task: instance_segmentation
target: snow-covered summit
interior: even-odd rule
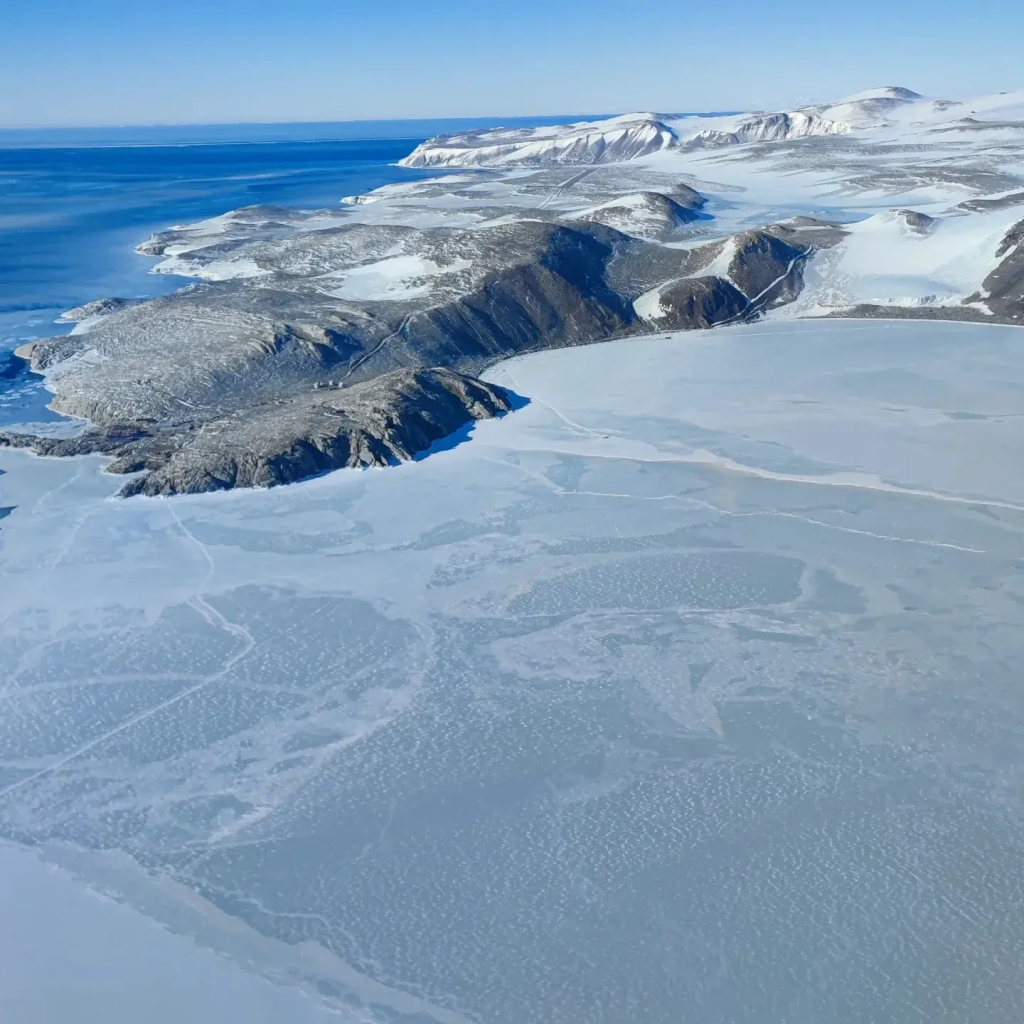
[[[569,219],[573,221],[602,224],[627,234],[650,238],[660,238],[669,236],[682,227],[700,218],[699,206],[686,206],[670,196],[654,191],[642,191],[637,193],[624,195],[594,206],[573,213]],[[698,196],[698,204],[703,204],[703,199]]]
[[[876,125],[897,109],[921,100],[921,95],[907,88],[890,86],[858,93],[824,107],[817,108],[818,115],[825,119],[848,124],[853,129]]]
[[[922,98],[920,94],[904,87],[892,86],[887,86],[866,90],[852,95],[839,102],[852,103],[871,100],[885,100],[899,102],[917,100]]]
[[[853,128],[849,123],[830,119],[809,111],[787,112],[750,115],[719,126],[703,128],[695,133],[681,139],[681,144],[689,148],[708,146],[733,145],[756,142],[774,142],[813,136],[846,134]]]

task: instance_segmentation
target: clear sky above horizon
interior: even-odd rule
[[[500,5],[480,0],[194,0],[26,0],[8,0],[0,22],[0,127],[357,119],[604,112],[770,108],[839,97],[874,85],[905,85],[927,95],[961,97],[1024,87],[1018,43],[1024,30],[1024,4],[1005,0],[964,5],[963,0],[865,0],[849,5],[803,0],[773,6],[760,0],[520,0]]]

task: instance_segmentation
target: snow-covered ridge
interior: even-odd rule
[[[847,134],[854,128],[849,122],[830,120],[814,113],[799,111],[788,113],[778,113],[752,116],[726,130],[711,128],[699,132],[685,143],[688,147],[696,147],[704,145],[731,145],[755,142],[770,142],[814,136]]]
[[[625,233],[651,238],[667,236],[702,216],[698,209],[680,203],[669,196],[655,191],[644,191],[617,197],[613,199],[573,213],[569,220],[573,221],[603,224]]]
[[[886,87],[860,93],[835,103],[776,112],[756,112],[710,118],[698,116],[681,117],[644,112],[632,113],[601,121],[528,129],[502,129],[482,130],[437,137],[422,144],[399,164],[409,167],[489,167],[611,163],[639,158],[667,149],[782,141],[825,135],[838,135],[882,124],[895,110],[922,100],[918,94],[900,87]]]
[[[439,137],[425,142],[399,164],[408,167],[496,167],[520,165],[589,164],[629,160],[672,147],[677,141],[671,129],[654,114],[633,114],[598,122],[585,122],[553,128],[484,130]]]

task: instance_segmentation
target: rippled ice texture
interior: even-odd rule
[[[0,835],[46,850],[204,940],[376,1020],[512,1023],[1018,1021],[1023,1013],[1021,626],[1024,622],[1024,334],[1015,329],[928,323],[831,322],[777,325],[622,342],[520,358],[492,372],[531,404],[419,463],[381,471],[347,471],[279,490],[167,500],[106,500],[120,485],[93,461],[55,462],[4,453],[0,504],[18,506],[4,522]],[[125,853],[151,873],[131,875]]]

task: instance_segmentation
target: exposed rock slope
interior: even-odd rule
[[[634,308],[640,317],[660,329],[681,329],[704,328],[754,318],[773,307],[791,301],[799,294],[803,283],[802,264],[810,250],[794,240],[795,231],[783,229],[791,241],[767,231],[752,230],[725,241],[693,252],[690,264],[700,269],[659,285],[635,299]]]
[[[1009,228],[996,253],[1002,260],[993,272],[985,278],[980,292],[968,299],[983,302],[990,312],[1005,319],[1024,321],[1024,219]]]
[[[695,328],[758,316],[780,295],[798,292],[804,247],[755,230],[732,240],[679,250],[641,240],[584,218],[571,227],[534,219],[484,225],[473,230],[345,227],[267,238],[227,238],[185,253],[197,266],[259,263],[264,274],[190,286],[170,295],[139,304],[110,301],[90,305],[87,330],[33,343],[20,351],[55,391],[52,408],[94,424],[82,438],[61,441],[4,435],[2,444],[29,446],[46,455],[98,451],[115,456],[114,472],[145,471],[147,475],[127,485],[124,494],[155,494],[281,483],[338,466],[379,464],[413,455],[473,418],[506,410],[510,400],[469,375],[503,357],[540,348],[581,344],[651,329],[635,303],[654,281],[673,281],[662,297],[674,328]],[[658,193],[661,210],[688,209]]]
[[[43,455],[107,454],[116,458],[108,469],[115,473],[142,473],[124,486],[122,495],[167,495],[289,483],[335,468],[381,466],[411,459],[473,421],[488,418],[510,411],[512,399],[503,389],[448,370],[400,370],[348,389],[318,389],[208,420],[165,427],[111,426],[68,439],[37,438],[0,431],[0,446],[27,447]]]

